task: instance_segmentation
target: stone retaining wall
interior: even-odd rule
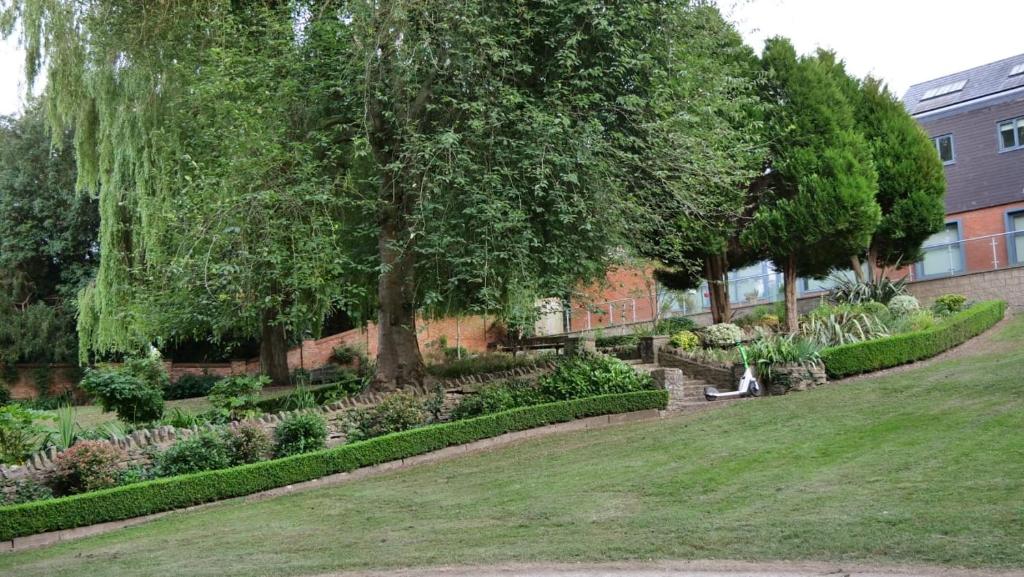
[[[742,372],[742,368],[738,374],[736,365],[731,366],[722,364],[714,365],[702,363],[684,356],[670,347],[662,347],[658,353],[658,364],[665,367],[680,368],[686,376],[692,379],[702,380],[719,389],[728,390],[734,389]]]
[[[770,378],[765,379],[768,393],[774,395],[785,394],[792,391],[802,391],[826,384],[827,377],[824,365],[819,364],[814,366],[796,365],[788,365],[776,366],[772,368]]]

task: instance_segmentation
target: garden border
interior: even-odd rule
[[[1006,301],[997,300],[980,302],[943,320],[936,326],[928,329],[828,348],[820,352],[829,378],[835,379],[862,373],[868,373],[901,365],[935,356],[965,342],[989,329],[1005,317]]]
[[[669,395],[664,389],[592,397],[525,407],[464,420],[422,427],[320,451],[230,468],[161,479],[56,499],[0,507],[0,551],[13,551],[107,531],[139,522],[167,512],[231,498],[263,494],[273,495],[307,486],[321,486],[356,477],[364,469],[383,471],[431,461],[473,450],[547,434],[658,417],[667,404]]]

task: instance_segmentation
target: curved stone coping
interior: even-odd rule
[[[379,464],[248,495],[145,516],[26,536],[0,542],[0,554],[51,545],[57,543],[105,533],[151,521],[172,513],[196,510],[232,500],[257,501],[297,492],[334,486],[387,472],[448,460],[463,455],[501,447],[525,440],[574,431],[602,428],[626,423],[657,420],[666,414],[662,409],[649,409],[640,411],[596,416],[520,431],[512,432],[462,445],[457,445],[399,460]]]

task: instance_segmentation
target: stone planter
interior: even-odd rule
[[[765,387],[769,394],[780,395],[793,391],[803,391],[826,383],[827,379],[824,367],[820,365],[816,366],[792,365],[780,365],[772,368],[770,379],[765,379]]]

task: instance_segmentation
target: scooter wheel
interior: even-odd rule
[[[751,383],[749,388],[749,392],[750,396],[755,397],[760,397],[762,394],[762,390],[760,384],[756,380]]]

